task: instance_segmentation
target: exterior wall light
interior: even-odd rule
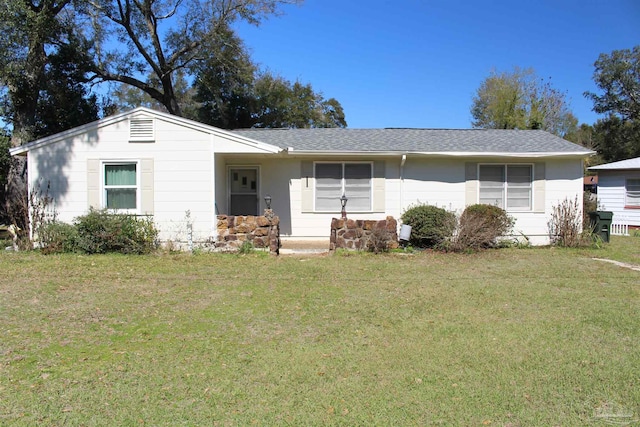
[[[348,200],[347,196],[343,194],[340,199],[341,207],[341,215],[343,219],[346,219],[347,214],[346,213],[346,205]]]
[[[272,198],[268,193],[264,198],[266,206],[266,209],[270,210],[271,208],[271,204]]]

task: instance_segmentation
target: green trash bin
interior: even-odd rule
[[[607,243],[610,242],[610,233],[613,215],[613,212],[609,211],[597,211],[593,212],[589,212],[591,228],[594,235],[599,237],[602,241]]]

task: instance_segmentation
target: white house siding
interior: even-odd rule
[[[271,207],[280,219],[280,228],[282,236],[291,236],[293,232],[292,223],[295,223],[299,217],[293,207],[300,209],[300,192],[294,189],[292,177],[300,177],[300,164],[296,159],[284,158],[277,158],[266,158],[261,161],[261,181],[260,185],[261,193],[260,203],[261,209],[265,208],[264,203],[264,195],[269,194],[272,198],[272,203]],[[328,230],[324,235],[328,237]]]
[[[214,163],[215,169],[214,173],[215,197],[214,211],[216,215],[228,213],[227,200],[227,174],[226,161],[223,155],[217,154],[219,155],[214,155]]]
[[[430,204],[452,211],[459,215],[467,205],[478,202],[478,187],[476,182],[472,187],[471,195],[467,194],[466,165],[470,163],[473,169],[477,170],[477,165],[490,163],[505,164],[514,164],[518,163],[538,165],[543,162],[545,172],[544,211],[530,212],[507,211],[515,220],[513,233],[516,238],[523,239],[525,235],[533,245],[548,244],[548,228],[547,223],[550,216],[552,201],[557,194],[567,194],[562,192],[572,187],[572,194],[581,197],[581,160],[556,162],[537,159],[490,158],[483,157],[475,158],[437,158],[419,157],[407,160],[404,175],[404,198],[403,211],[414,204]],[[549,182],[549,176],[555,177],[559,181]],[[534,191],[534,198],[542,195]],[[571,168],[568,163],[574,164]]]
[[[544,190],[542,207],[538,212],[509,212],[516,220],[514,236],[527,236],[532,244],[548,244],[548,222],[553,207],[566,198],[572,199],[578,197],[580,204],[582,199],[582,163],[580,159],[553,159],[549,160],[533,159],[478,158],[474,159],[410,156],[401,168],[401,156],[396,157],[372,158],[359,157],[358,161],[384,161],[385,179],[385,211],[365,213],[351,213],[347,202],[347,216],[356,219],[384,219],[388,214],[398,219],[410,205],[424,203],[438,206],[460,214],[468,203],[475,202],[467,200],[465,166],[470,161],[477,163],[520,163],[544,165],[545,175]],[[304,212],[302,208],[302,187],[308,183],[306,177],[301,177],[301,163],[310,159],[280,156],[269,158],[246,158],[235,156],[219,156],[216,162],[217,170],[216,179],[219,210],[224,213],[227,200],[219,196],[226,193],[227,167],[245,165],[259,166],[260,170],[260,199],[266,194],[272,195],[272,207],[281,220],[281,232],[283,237],[296,239],[327,238],[329,234],[331,219],[340,216],[340,206],[337,202],[335,211],[328,213]],[[348,161],[353,159],[318,158],[313,161]],[[315,185],[310,178],[309,185]]]
[[[213,222],[212,143],[209,134],[157,119],[155,121],[155,141],[129,143],[129,121],[125,119],[59,142],[32,149],[28,154],[30,166],[30,182],[31,188],[38,183],[42,186],[50,185],[49,195],[53,198],[56,211],[61,221],[69,222],[88,211],[87,166],[88,159],[111,160],[130,160],[153,159],[154,202],[153,218],[160,231],[160,240],[183,240],[186,235],[186,210],[190,211],[194,239],[207,239],[212,233]]]
[[[640,209],[631,209],[625,208],[625,198],[626,194],[625,185],[626,179],[631,178],[640,179],[640,170],[631,171],[614,171],[598,170],[598,190],[597,195],[598,199],[599,209],[613,212],[613,222],[623,223],[634,226],[640,226]]]
[[[360,219],[382,219],[388,215],[399,218],[404,211],[413,204],[426,203],[442,207],[460,214],[466,205],[465,165],[470,159],[409,157],[401,169],[401,156],[384,158],[385,170],[385,211],[369,213],[350,213],[348,203],[347,210],[348,217]],[[262,192],[273,196],[273,208],[282,218],[282,232],[284,237],[309,238],[323,238],[327,237],[331,219],[340,215],[340,207],[337,203],[335,212],[327,213],[302,212],[301,190],[307,178],[300,178],[300,160],[288,159],[262,161]],[[526,235],[533,244],[548,244],[548,228],[547,224],[553,206],[567,198],[582,197],[582,160],[549,160],[541,162],[540,159],[471,159],[479,163],[544,163],[546,175],[544,198],[544,211],[536,212],[509,212],[516,220],[514,231],[516,236]],[[284,185],[274,185],[284,179],[276,179],[271,184],[268,179],[280,175],[285,179],[293,175],[288,185],[290,198],[283,197],[286,190]],[[358,160],[375,160],[360,157]]]
[[[141,208],[152,212],[162,240],[186,241],[187,221],[193,225],[193,238],[197,243],[215,236],[215,214],[228,212],[228,172],[230,167],[251,166],[259,169],[258,191],[259,211],[264,208],[264,195],[271,194],[272,208],[281,220],[281,233],[284,238],[329,238],[331,219],[340,215],[340,204],[336,201],[334,212],[314,213],[312,207],[314,181],[312,173],[308,180],[302,172],[308,173],[314,161],[372,161],[374,171],[372,212],[354,213],[347,204],[347,217],[357,219],[383,219],[389,215],[398,219],[409,206],[419,203],[427,203],[460,213],[467,204],[476,203],[478,192],[474,169],[481,163],[534,163],[535,175],[544,170],[544,177],[536,182],[534,190],[534,212],[508,212],[516,218],[515,232],[528,236],[533,244],[548,243],[547,223],[553,207],[565,199],[582,198],[582,160],[577,158],[544,158],[435,156],[414,154],[362,155],[332,153],[326,156],[296,153],[296,151],[280,152],[277,148],[195,123],[144,110],[140,114],[154,117],[154,142],[129,142],[129,115],[118,116],[53,137],[32,143],[28,151],[30,187],[51,185],[49,192],[60,220],[68,222],[87,212],[89,203],[100,200],[98,181],[102,174],[98,172],[98,161],[137,160],[148,177],[153,170],[153,179],[144,181],[153,185],[145,187],[152,203],[141,202]],[[618,209],[607,201],[606,178],[601,185],[601,201],[606,209]],[[618,192],[624,192],[624,179],[620,179],[618,185]]]
[[[412,205],[425,204],[437,206],[452,211],[461,213],[465,206],[465,161],[457,159],[445,158],[409,157],[405,163],[404,172],[403,192],[401,213]]]
[[[268,194],[272,197],[272,208],[275,214],[279,216],[281,235],[285,238],[306,239],[329,238],[331,219],[340,216],[340,204],[337,202],[335,212],[319,214],[315,213],[303,212],[301,195],[302,185],[306,185],[306,179],[301,179],[301,163],[304,159],[288,157],[284,155],[262,156],[245,156],[233,154],[216,154],[216,202],[220,215],[228,212],[228,171],[230,167],[257,167],[259,171],[259,185],[258,194],[260,212],[265,208],[264,196]],[[388,214],[382,212],[374,214],[353,214],[359,219],[374,219],[383,218]],[[308,183],[313,187],[313,177]],[[323,159],[335,161],[337,159]]]
[[[516,220],[514,231],[516,237],[520,234],[528,237],[532,245],[549,244],[548,232],[548,222],[551,217],[553,208],[561,203],[566,199],[573,201],[577,198],[580,210],[582,206],[583,188],[583,167],[581,159],[532,159],[528,160],[517,160],[526,163],[544,163],[545,174],[544,195],[545,199],[544,212],[509,212]]]
[[[258,188],[259,214],[265,207],[264,197],[268,194],[272,197],[272,209],[286,221],[289,204],[289,189],[291,176],[299,176],[299,164],[296,160],[282,157],[276,154],[269,156],[251,156],[232,154],[217,154],[215,158],[216,171],[215,178],[217,213],[222,214],[227,214],[229,201],[229,168],[254,167],[258,169]]]
[[[333,161],[337,162],[360,161],[383,162],[385,182],[384,201],[385,207],[384,211],[365,213],[354,213],[350,211],[348,201],[346,207],[347,217],[355,219],[384,219],[388,215],[398,217],[399,209],[399,171],[400,157],[379,158],[361,156],[357,158],[350,157],[340,158],[315,158],[293,159],[282,162],[278,161],[276,167],[284,169],[280,172],[285,176],[291,176],[289,187],[291,195],[290,199],[291,203],[286,209],[291,217],[288,228],[285,220],[281,230],[284,237],[292,237],[297,239],[316,238],[329,238],[331,223],[332,218],[340,217],[341,213],[340,203],[336,201],[335,211],[326,213],[303,212],[302,205],[302,192],[303,186],[307,185],[307,178],[301,176],[301,162],[306,161]],[[308,180],[308,185],[313,188],[314,182],[312,177]],[[274,209],[279,215],[278,208],[274,198]]]

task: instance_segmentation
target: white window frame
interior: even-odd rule
[[[640,208],[640,201],[636,199],[632,203],[630,200],[630,193],[636,193],[634,194],[636,197],[640,197],[640,178],[625,178],[625,207]],[[630,181],[635,181],[634,183],[630,184]],[[633,189],[628,188],[632,187]]]
[[[332,213],[341,211],[341,206],[339,198],[344,194],[349,199],[349,194],[346,194],[345,167],[348,164],[364,164],[369,165],[370,169],[369,186],[369,209],[361,210],[350,209],[348,201],[345,209],[349,212],[358,212],[365,213],[372,212],[374,204],[373,197],[373,193],[374,161],[320,161],[318,162],[314,162],[314,178],[314,195],[313,199],[314,203],[314,211],[320,213]],[[317,164],[337,164],[341,165],[342,174],[341,179],[341,194],[337,196],[335,209],[323,210],[318,209],[317,204]]]
[[[534,169],[534,164],[530,163],[483,163],[478,165],[477,178],[478,176],[478,193],[477,197],[480,204],[481,196],[482,182],[480,178],[480,169],[485,166],[494,167],[503,167],[502,195],[502,209],[509,212],[532,212],[534,208],[534,178],[535,174]],[[530,167],[529,184],[528,188],[529,190],[529,206],[525,208],[508,208],[509,193],[508,176],[509,167],[524,167],[522,166]]]
[[[100,181],[101,199],[101,206],[107,210],[107,189],[128,188],[135,188],[136,192],[136,209],[109,209],[117,213],[132,214],[139,214],[141,207],[141,165],[140,160],[135,160],[128,159],[124,160],[105,160],[101,161],[100,169],[101,173]],[[135,163],[136,167],[136,182],[135,186],[129,185],[126,186],[106,185],[106,166],[115,165],[130,165]]]

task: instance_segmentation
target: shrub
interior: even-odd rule
[[[38,236],[38,241],[41,251],[46,254],[57,253],[73,252],[77,250],[77,245],[78,233],[76,228],[72,225],[55,221],[54,222],[50,222],[39,227]]]
[[[414,247],[433,248],[441,248],[446,241],[452,237],[456,224],[456,218],[454,213],[446,211],[445,209],[429,205],[415,205],[409,207],[401,216],[402,222],[412,227],[411,232],[410,242]]]
[[[77,229],[77,247],[87,253],[96,253],[117,252],[125,254],[140,254],[149,253],[157,248],[157,238],[158,232],[150,218],[139,218],[133,215],[115,214],[105,210],[97,210],[91,209],[86,215],[76,218],[74,222]]]
[[[485,204],[475,204],[467,207],[460,217],[457,233],[450,247],[451,249],[456,251],[475,250],[494,247],[498,244],[498,238],[507,234],[512,230],[514,223],[514,219],[507,214],[506,211],[499,207]]]
[[[239,245],[238,252],[240,254],[250,254],[254,252],[255,248],[253,244],[250,240],[244,240],[240,246]]]
[[[587,246],[592,244],[591,233],[587,232],[583,232],[583,219],[580,205],[577,195],[573,201],[567,198],[558,205],[553,206],[551,219],[548,222],[548,226],[551,243],[554,245],[569,247]]]
[[[27,191],[26,177],[21,175],[15,169],[19,168],[19,160],[12,167],[5,190],[5,200],[8,218],[9,222],[18,228],[17,239],[17,245],[20,250],[31,250],[34,246],[32,236],[37,240],[40,228],[45,226],[51,222],[55,222],[56,214],[52,206],[53,199],[49,195],[49,181],[45,186],[41,180],[32,186],[31,191]]]

